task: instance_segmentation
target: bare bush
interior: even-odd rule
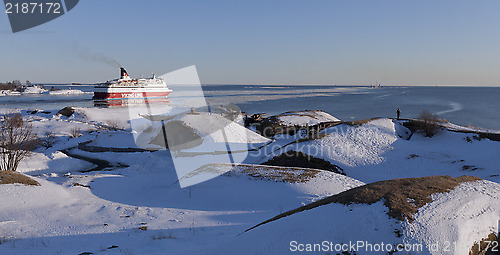
[[[75,127],[71,129],[70,132],[70,136],[73,138],[79,137],[81,134],[81,129],[77,127]]]
[[[120,129],[120,125],[118,120],[110,120],[106,121],[106,123],[108,127],[106,127],[110,130],[116,131]]]
[[[420,131],[427,137],[431,137],[435,135],[439,132],[440,129],[438,124],[439,120],[437,116],[437,115],[431,113],[427,110],[423,110],[420,114],[418,118],[421,121],[419,127]]]
[[[57,141],[57,139],[54,133],[49,131],[45,133],[44,136],[39,138],[40,145],[46,148],[47,149],[53,146]]]
[[[36,145],[36,135],[34,134],[32,125],[24,121],[20,113],[9,113],[4,115],[0,121],[0,170],[5,170],[16,171],[20,162],[25,158],[30,156]]]

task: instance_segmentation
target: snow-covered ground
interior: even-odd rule
[[[187,188],[181,188],[169,150],[116,152],[92,152],[83,147],[140,149],[133,136],[130,120],[141,117],[125,108],[78,108],[70,118],[51,112],[19,111],[41,137],[54,136],[54,142],[50,148],[39,147],[32,156],[21,163],[18,171],[33,177],[41,185],[0,184],[0,254],[149,254],[287,254],[292,251],[291,240],[300,243],[317,243],[326,240],[337,243],[361,240],[371,243],[421,243],[425,245],[456,241],[461,247],[455,254],[465,254],[473,243],[498,230],[500,195],[497,158],[500,153],[500,142],[473,139],[471,134],[456,133],[444,131],[431,139],[414,133],[408,141],[408,131],[397,122],[389,119],[378,119],[356,126],[341,124],[324,130],[320,137],[306,141],[304,134],[275,136],[272,141],[233,123],[224,124],[237,133],[244,129],[245,139],[235,136],[233,142],[259,144],[264,147],[249,152],[244,164],[238,166],[216,162],[203,169],[223,175]],[[387,217],[387,209],[382,201],[369,205],[328,204],[275,221],[244,233],[246,229],[284,212],[365,184],[382,180],[433,175],[473,175],[488,180],[464,183],[448,193],[433,194],[433,201],[420,208],[412,223]],[[287,150],[297,150],[328,161],[343,168],[347,176],[321,170],[257,165]],[[176,120],[193,129],[196,134],[210,142],[217,142],[224,138],[212,128],[211,121],[223,121],[209,114],[181,115]],[[285,120],[295,125],[312,124],[311,120],[338,121],[335,117],[315,111],[315,118],[287,114]],[[102,171],[85,172],[97,165],[69,155],[65,152],[110,163]],[[420,254],[444,254],[425,250]],[[304,142],[290,143],[298,139]]]
[[[73,95],[86,94],[90,94],[93,92],[84,92],[80,90],[75,89],[71,89],[53,90],[50,91],[41,86],[37,85],[32,85],[34,86],[29,86],[25,87],[23,91],[19,92],[20,91],[6,90],[0,90],[0,95],[5,96],[9,96],[30,95],[43,94],[58,95]]]
[[[49,94],[52,95],[68,95],[85,94],[94,94],[91,92],[84,92],[80,90],[74,89],[62,89],[60,90],[50,91]]]
[[[22,93],[23,94],[37,94],[46,93],[47,91],[48,90],[42,87],[38,86],[34,85],[36,86],[32,86],[26,87]]]
[[[499,169],[496,161],[500,152],[500,142],[484,139],[478,140],[473,138],[475,134],[468,134],[443,131],[431,138],[425,137],[419,134],[415,134],[408,140],[400,137],[406,138],[409,131],[397,122],[390,119],[377,119],[356,127],[343,124],[329,128],[323,131],[324,137],[298,143],[293,143],[279,148],[256,161],[261,163],[278,154],[291,150],[301,151],[309,155],[324,159],[343,168],[347,175],[367,183],[372,182],[397,178],[419,177],[437,175],[446,175],[455,176],[468,175],[477,176],[483,179],[500,182]]]
[[[469,250],[477,240],[481,240],[489,234],[498,232],[497,222],[500,211],[500,184],[487,181],[463,183],[449,193],[440,193],[433,196],[434,201],[420,208],[413,222],[401,221],[387,216],[388,210],[383,201],[379,201],[370,205],[364,204],[356,204],[346,205],[335,203],[327,204],[290,215],[257,227],[226,241],[224,244],[209,251],[205,254],[288,254],[292,252],[309,252],[314,251],[321,254],[340,254],[344,252],[359,254],[386,254],[397,250],[396,254],[469,254]]]
[[[500,224],[500,184],[488,181],[479,181],[463,183],[449,193],[435,194],[432,196],[433,202],[427,204],[419,210],[415,216],[415,220],[411,223],[406,222],[403,224],[404,232],[403,234],[405,241],[413,243],[422,243],[431,250],[436,247],[442,251],[447,245],[449,250],[455,254],[462,254],[467,255],[469,250],[475,242],[484,238],[491,233],[499,233],[498,224]]]
[[[35,251],[39,254],[79,254],[87,251],[96,254],[162,254],[166,251],[173,254],[190,254],[203,251],[207,246],[217,246],[221,241],[240,233],[243,229],[282,212],[363,184],[349,177],[322,171],[299,169],[285,169],[269,167],[238,166],[231,173],[186,189],[179,188],[174,170],[171,166],[169,153],[165,151],[130,153],[100,153],[100,158],[129,165],[129,167],[105,172],[84,174],[76,172],[82,168],[74,168],[76,162],[53,161],[53,166],[35,172],[40,186],[0,185],[0,228],[3,242],[0,246],[0,254],[28,254]],[[308,176],[301,182],[285,182],[267,175],[278,170]],[[99,135],[125,137],[124,132],[114,131]],[[218,168],[233,168],[228,165],[216,166]],[[33,158],[29,162],[45,160]],[[65,168],[69,173],[62,172],[59,168]],[[56,148],[67,147],[57,143]],[[83,155],[96,154],[79,152]],[[94,138],[86,134],[87,138]]]

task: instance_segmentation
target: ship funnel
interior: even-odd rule
[[[129,76],[126,70],[122,67],[120,67],[120,69],[121,73],[120,78],[123,79],[129,78]]]

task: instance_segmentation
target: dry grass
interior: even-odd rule
[[[269,180],[277,182],[294,183],[305,183],[316,176],[320,171],[312,169],[294,168],[268,167],[260,165],[250,166],[239,166],[240,172],[254,178],[262,180]],[[231,172],[227,173],[231,175]]]
[[[338,203],[347,205],[352,204],[372,204],[384,199],[384,205],[389,209],[388,216],[401,220],[408,219],[409,223],[413,221],[413,215],[417,212],[419,208],[428,203],[432,202],[431,195],[435,193],[442,193],[450,191],[463,182],[474,181],[480,180],[480,178],[468,176],[455,177],[445,176],[432,176],[428,177],[398,179],[376,182],[348,190],[287,212],[283,213],[246,230],[248,231],[259,226],[302,211],[309,210],[324,205],[334,203]]]
[[[454,178],[447,176],[432,176],[430,177],[397,179],[373,183],[347,191],[342,193],[335,199],[337,203],[348,204],[372,204],[379,201],[384,198],[384,203],[389,209],[388,216],[402,220],[407,219],[411,222],[413,219],[413,215],[417,212],[419,208],[428,203],[432,202],[431,195],[435,193],[439,193],[448,192],[454,188],[462,182],[480,180],[480,178],[468,176],[463,176]]]
[[[15,171],[0,171],[0,184],[12,184],[17,183],[27,185],[32,185],[39,186],[40,184],[36,181],[22,174],[14,172]]]
[[[327,136],[328,136],[328,134],[322,133],[314,133],[312,134],[308,134],[308,136],[303,138],[301,138],[289,144],[305,142],[307,141],[318,140],[323,138]],[[289,145],[288,143],[287,145]],[[284,145],[283,147],[285,147]]]
[[[153,241],[154,240],[173,239],[177,239],[176,237],[172,235],[172,231],[171,233],[170,231],[168,235],[166,235],[162,232],[159,233],[151,237]]]
[[[357,120],[353,121],[349,121],[343,122],[345,124],[349,126],[356,126],[354,127],[360,126],[364,124],[368,123],[374,120],[379,119],[377,118],[370,118],[372,119]]]
[[[321,170],[310,169],[306,168],[288,167],[281,167],[260,165],[246,164],[213,163],[204,165],[181,178],[190,178],[201,173],[208,173],[217,174],[229,177],[249,177],[250,179],[254,179],[268,181],[290,183],[305,183],[316,176]]]

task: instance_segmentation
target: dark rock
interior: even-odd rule
[[[66,107],[62,109],[56,114],[60,115],[64,115],[63,116],[69,117],[75,112],[74,108],[70,107]]]

